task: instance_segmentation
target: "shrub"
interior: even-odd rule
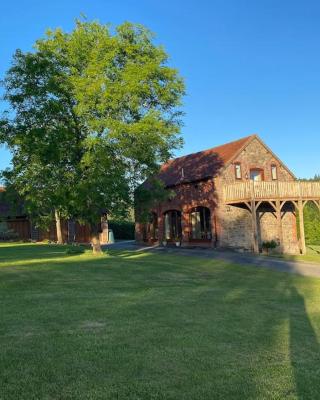
[[[270,240],[272,241],[266,241],[262,243],[262,247],[268,250],[273,249],[275,249],[278,245],[276,241],[274,240]]]
[[[113,230],[115,240],[133,240],[135,236],[134,237],[135,230],[135,226],[134,222],[126,221],[119,221],[115,220],[113,221],[109,221],[109,228]]]

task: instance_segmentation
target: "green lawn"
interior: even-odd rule
[[[249,267],[236,266],[221,262],[188,257],[120,252],[96,258],[87,253],[79,256],[66,256],[64,247],[44,245],[11,245],[1,244],[0,249],[0,399],[136,399],[193,399],[197,400],[226,399],[318,399],[320,391],[320,280]]]
[[[316,245],[308,245],[307,248],[307,254],[303,255],[282,255],[281,258],[284,258],[291,261],[304,261],[320,264],[320,246]],[[280,255],[276,256],[279,257],[279,256]]]
[[[306,261],[315,262],[319,264],[320,266],[320,246],[314,245],[311,245],[307,246],[307,254],[302,256],[297,256],[296,259]]]

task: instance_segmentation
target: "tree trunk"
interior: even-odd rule
[[[101,247],[101,245],[100,240],[99,233],[98,229],[94,229],[92,232],[91,237],[91,241],[93,253],[94,255],[98,255],[103,253]]]
[[[91,225],[91,238],[92,250],[93,254],[102,254],[101,244],[100,241],[100,237],[101,225],[95,224],[93,225]]]
[[[109,231],[108,228],[108,221],[107,216],[105,213],[101,218],[101,240],[102,244],[107,244],[108,242]]]
[[[60,215],[58,211],[59,210],[55,210],[55,217],[56,227],[57,243],[59,244],[63,244],[63,240],[61,226],[61,222]]]

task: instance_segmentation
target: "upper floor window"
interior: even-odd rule
[[[271,164],[271,172],[272,180],[277,180],[278,178],[277,170],[277,166],[273,164],[272,166]]]
[[[259,182],[264,180],[264,171],[262,169],[258,168],[254,168],[250,169],[250,179],[254,181],[258,181]]]
[[[241,165],[240,163],[236,163],[235,166],[235,178],[238,179],[242,179],[242,174]]]

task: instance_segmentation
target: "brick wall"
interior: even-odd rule
[[[214,228],[214,210],[216,207],[216,193],[213,180],[209,179],[210,180],[192,183],[185,183],[169,189],[175,193],[175,197],[170,200],[162,203],[150,211],[155,212],[158,217],[159,241],[162,242],[164,235],[164,212],[171,210],[176,210],[182,213],[181,223],[182,227],[182,245],[186,244],[189,240],[190,228],[190,212],[193,208],[201,206],[209,208],[211,212],[211,220],[212,236],[214,237],[215,233]],[[144,234],[143,230],[145,229],[144,224],[137,222],[136,225],[136,241],[142,241]]]
[[[158,216],[159,241],[163,241],[164,227],[164,221],[163,214],[169,210],[177,210],[182,212],[182,244],[187,244],[189,239],[190,227],[189,214],[192,208],[199,206],[209,207],[211,213],[212,245],[216,244],[221,247],[243,248],[252,251],[252,220],[250,212],[246,209],[226,205],[221,202],[223,185],[237,182],[235,175],[235,163],[241,163],[242,181],[246,180],[250,175],[250,168],[261,168],[264,173],[264,180],[272,181],[271,166],[276,164],[277,168],[278,181],[293,181],[294,177],[289,172],[258,139],[254,139],[239,155],[236,160],[225,169],[219,177],[202,182],[183,184],[170,189],[175,192],[175,196],[172,200],[163,203],[153,210]],[[297,235],[295,214],[292,205],[286,205],[282,220],[283,226],[283,250],[288,253],[295,253],[299,250]],[[259,236],[260,242],[270,240],[279,240],[279,230],[275,216],[272,212],[261,209],[258,214],[260,230]],[[144,237],[144,225],[138,222],[136,226],[136,239],[141,242]],[[217,244],[215,242],[217,233]]]

